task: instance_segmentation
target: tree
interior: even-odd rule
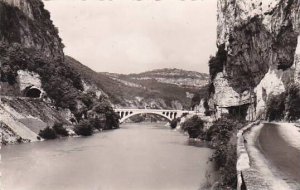
[[[55,131],[53,131],[55,130],[49,127],[44,128],[46,129],[40,130],[39,135],[41,137],[48,140],[49,139],[56,139],[57,137],[57,135]]]
[[[52,128],[53,128],[53,129],[56,133],[58,135],[65,137],[69,136],[69,135],[68,131],[64,128],[62,123],[55,123]]]
[[[93,128],[91,123],[89,122],[91,121],[85,120],[81,120],[79,124],[75,126],[74,130],[77,135],[86,136],[91,136],[93,133]]]
[[[199,117],[195,115],[191,118],[187,119],[182,125],[182,128],[183,130],[188,132],[190,138],[196,138],[201,137],[199,136],[203,134],[204,123],[203,120]]]
[[[116,113],[114,111],[110,104],[107,100],[103,100],[99,102],[93,107],[93,111],[94,111],[99,114],[104,114],[105,116],[105,125],[104,129],[112,129],[119,128],[119,115]]]
[[[170,126],[173,130],[174,129],[176,128],[178,123],[180,119],[181,118],[175,118],[170,122]]]
[[[212,160],[214,161],[216,169],[220,171],[221,182],[220,189],[230,189],[224,187],[236,187],[237,178],[236,171],[237,154],[236,149],[237,149],[236,144],[237,141],[236,136],[237,130],[243,127],[245,124],[230,118],[224,117],[214,122],[212,126],[206,131],[205,139],[210,142],[211,146],[215,149],[215,151],[212,156]]]
[[[296,120],[300,118],[300,87],[295,84],[292,84],[288,87],[286,101],[285,103],[286,107],[287,116],[289,120]]]
[[[223,66],[225,62],[226,64],[227,58],[227,51],[225,49],[225,44],[221,44],[223,45],[218,46],[218,50],[215,57],[210,57],[209,64],[209,70],[211,77],[212,80],[216,77],[217,73],[222,72],[223,70]]]
[[[267,101],[267,109],[266,114],[267,118],[269,121],[280,120],[284,118],[285,106],[285,97],[286,97],[285,93],[282,93],[278,95],[270,95]]]

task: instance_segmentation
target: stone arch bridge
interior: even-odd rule
[[[172,110],[154,109],[115,109],[115,112],[119,114],[120,118],[120,123],[122,123],[127,119],[135,115],[142,114],[153,114],[161,116],[165,118],[169,121],[172,121],[173,119],[181,117],[184,114],[191,114],[195,113],[195,111],[181,110]]]

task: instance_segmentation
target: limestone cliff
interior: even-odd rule
[[[266,100],[269,95],[284,92],[288,85],[295,80],[299,80],[299,60],[296,55],[296,48],[299,54],[300,12],[300,0],[218,0],[218,16],[217,43],[219,50],[215,58],[210,61],[211,87],[211,106],[215,107],[218,115],[223,112],[242,112],[249,119],[255,119],[264,114]]]
[[[90,119],[88,113],[94,117],[103,116],[101,122],[106,122],[103,129],[108,129],[118,126],[115,124],[117,120],[111,106],[102,92],[92,81],[81,77],[81,71],[72,69],[65,57],[63,50],[63,45],[56,29],[51,20],[49,12],[44,9],[44,3],[40,0],[0,0],[0,110],[0,133],[3,133],[4,141],[9,143],[17,141],[36,141],[38,132],[47,126],[51,126],[56,122],[61,123],[70,128],[80,121]],[[113,127],[111,123],[115,123]]]
[[[48,11],[44,9],[44,4],[39,0],[0,0],[0,39],[2,43],[4,42],[9,44],[16,43],[20,44],[26,48],[32,48],[43,52],[44,55],[48,57],[63,57],[63,45],[59,36],[57,28],[53,25]]]

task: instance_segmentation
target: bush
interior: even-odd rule
[[[200,94],[196,93],[192,98],[191,103],[191,108],[193,109],[198,105],[200,104],[201,99]]]
[[[183,130],[188,132],[190,138],[197,138],[203,135],[204,122],[203,121],[200,117],[196,116],[192,116],[194,117],[188,119],[182,124],[182,128]]]
[[[284,118],[285,108],[285,93],[281,93],[283,94],[275,95],[271,95],[267,101],[267,107],[266,116],[269,121],[280,120]]]
[[[206,140],[210,141],[211,146],[215,149],[215,151],[211,159],[215,162],[216,169],[220,170],[220,189],[224,189],[229,187],[232,188],[236,188],[236,184],[237,180],[236,175],[236,161],[237,163],[236,140],[237,142],[236,135],[237,131],[245,125],[245,123],[242,123],[233,119],[228,118],[224,117],[224,118],[218,120],[210,127],[206,133],[205,138]]]
[[[91,121],[85,120],[81,120],[79,124],[75,126],[74,130],[77,135],[86,136],[91,136],[93,133],[93,128],[91,123],[89,122]]]
[[[92,127],[100,131],[100,130],[104,129],[104,122],[103,122],[98,118],[94,118],[96,119],[89,119],[89,121]]]
[[[69,136],[69,135],[68,131],[64,128],[62,123],[56,123],[53,125],[53,129],[56,133],[56,134],[64,137]]]
[[[105,127],[104,129],[108,130],[111,129],[115,129],[119,128],[119,116],[120,115],[116,114],[113,110],[105,113],[106,118],[106,122]]]
[[[176,128],[178,123],[178,119],[177,118],[173,119],[170,123],[170,126],[173,130],[174,129]]]
[[[105,124],[103,128],[104,130],[113,129],[119,128],[119,115],[116,113],[114,111],[110,104],[107,100],[103,99],[94,106],[92,110],[96,113],[105,115]]]
[[[234,135],[230,138],[234,139],[229,141],[226,145],[222,145],[216,149],[215,153],[214,153],[212,158],[215,162],[220,172],[220,178],[221,176],[220,183],[221,189],[226,188],[224,187],[231,188],[236,188],[237,182],[237,174],[236,169],[237,155],[236,148],[237,148],[235,136]]]
[[[56,134],[55,130],[49,127],[44,128],[46,129],[40,130],[39,135],[40,136],[45,139],[47,140],[50,139],[55,139],[57,138],[57,134]]]
[[[300,87],[294,84],[292,84],[288,87],[286,101],[285,103],[286,105],[287,118],[290,120],[296,120],[300,118]]]
[[[223,45],[218,46],[218,50],[215,57],[210,57],[209,64],[209,70],[212,81],[216,76],[217,74],[218,73],[223,71],[223,66],[225,62],[226,64],[227,58],[227,51],[225,49],[225,44],[221,44]]]

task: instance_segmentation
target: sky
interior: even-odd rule
[[[175,68],[208,73],[208,60],[210,56],[215,54],[216,50],[217,4],[216,0],[49,0],[45,2],[45,6],[50,12],[54,24],[59,30],[59,34],[62,39],[65,46],[65,54],[71,56],[96,71],[101,72],[108,72],[128,74],[129,73],[137,73],[155,69],[170,68]]]

